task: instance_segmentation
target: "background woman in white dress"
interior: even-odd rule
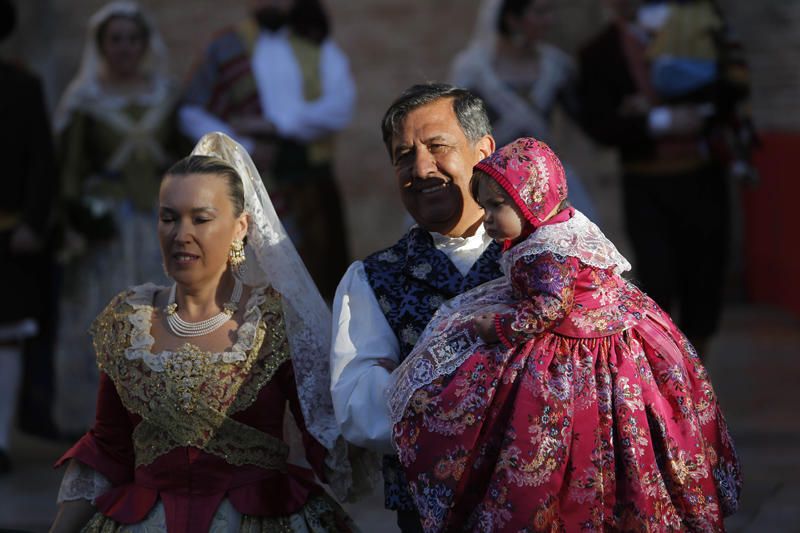
[[[469,89],[484,100],[498,147],[507,144],[519,137],[531,136],[553,145],[551,121],[555,108],[560,107],[571,119],[578,121],[579,105],[576,92],[577,70],[572,58],[557,47],[542,40],[552,25],[556,6],[556,0],[483,0],[473,37],[468,46],[454,58],[451,73],[451,83]],[[570,184],[570,202],[592,219],[598,220],[596,210],[586,188],[572,168],[565,162]]]

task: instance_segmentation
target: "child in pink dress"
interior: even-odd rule
[[[486,232],[506,246],[501,262],[505,276],[452,299],[439,309],[411,354],[397,370],[389,402],[394,424],[393,439],[426,531],[723,531],[723,517],[736,511],[741,483],[739,465],[723,416],[705,370],[689,341],[650,298],[619,275],[631,267],[595,224],[566,204],[567,186],[562,163],[544,142],[522,137],[476,165],[472,189],[484,209]]]

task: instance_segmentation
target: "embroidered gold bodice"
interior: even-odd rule
[[[99,368],[111,378],[126,409],[143,419],[134,429],[132,437],[137,467],[151,463],[160,456],[178,447],[191,446],[220,457],[235,465],[251,464],[268,469],[283,469],[289,448],[283,441],[230,417],[250,406],[281,365],[290,358],[280,294],[270,287],[254,289],[246,306],[243,321],[237,331],[237,341],[230,350],[220,353],[206,352],[188,342],[175,351],[151,352],[154,340],[150,334],[153,296],[158,287],[148,284],[120,293],[98,317],[91,328]]]

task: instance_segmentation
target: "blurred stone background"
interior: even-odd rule
[[[391,168],[379,134],[379,121],[388,104],[406,87],[419,81],[446,79],[451,58],[470,40],[480,0],[328,0],[326,4],[331,17],[335,39],[349,56],[359,92],[356,115],[350,127],[339,136],[337,151],[338,176],[346,204],[353,256],[359,258],[394,241],[405,225],[404,212],[395,192]],[[796,0],[722,0],[729,18],[743,40],[752,69],[754,113],[759,129],[800,131],[800,3]],[[88,17],[105,3],[100,0],[17,0],[20,18],[15,35],[1,47],[0,54],[22,61],[44,78],[51,107],[78,67]],[[140,0],[157,24],[170,51],[174,77],[183,80],[197,56],[214,33],[227,24],[236,23],[246,12],[247,0],[174,0],[168,1]],[[595,149],[572,125],[560,120],[556,145],[560,153],[577,168],[596,198],[605,230],[626,249],[618,218],[615,161],[612,154]],[[604,23],[606,15],[601,0],[559,0],[557,21],[550,40],[572,53]]]

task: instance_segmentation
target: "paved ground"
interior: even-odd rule
[[[774,309],[749,306],[733,306],[726,310],[722,332],[710,349],[708,368],[727,415],[745,471],[745,489],[740,512],[726,522],[731,532],[800,532],[800,403],[797,384],[800,373],[800,321]],[[12,455],[16,468],[10,475],[0,478],[0,527],[36,532],[45,532],[55,512],[54,500],[61,475],[48,467],[65,447],[17,434],[13,441]],[[348,509],[366,533],[395,531],[393,516],[381,510],[381,497],[377,494],[368,501]]]

